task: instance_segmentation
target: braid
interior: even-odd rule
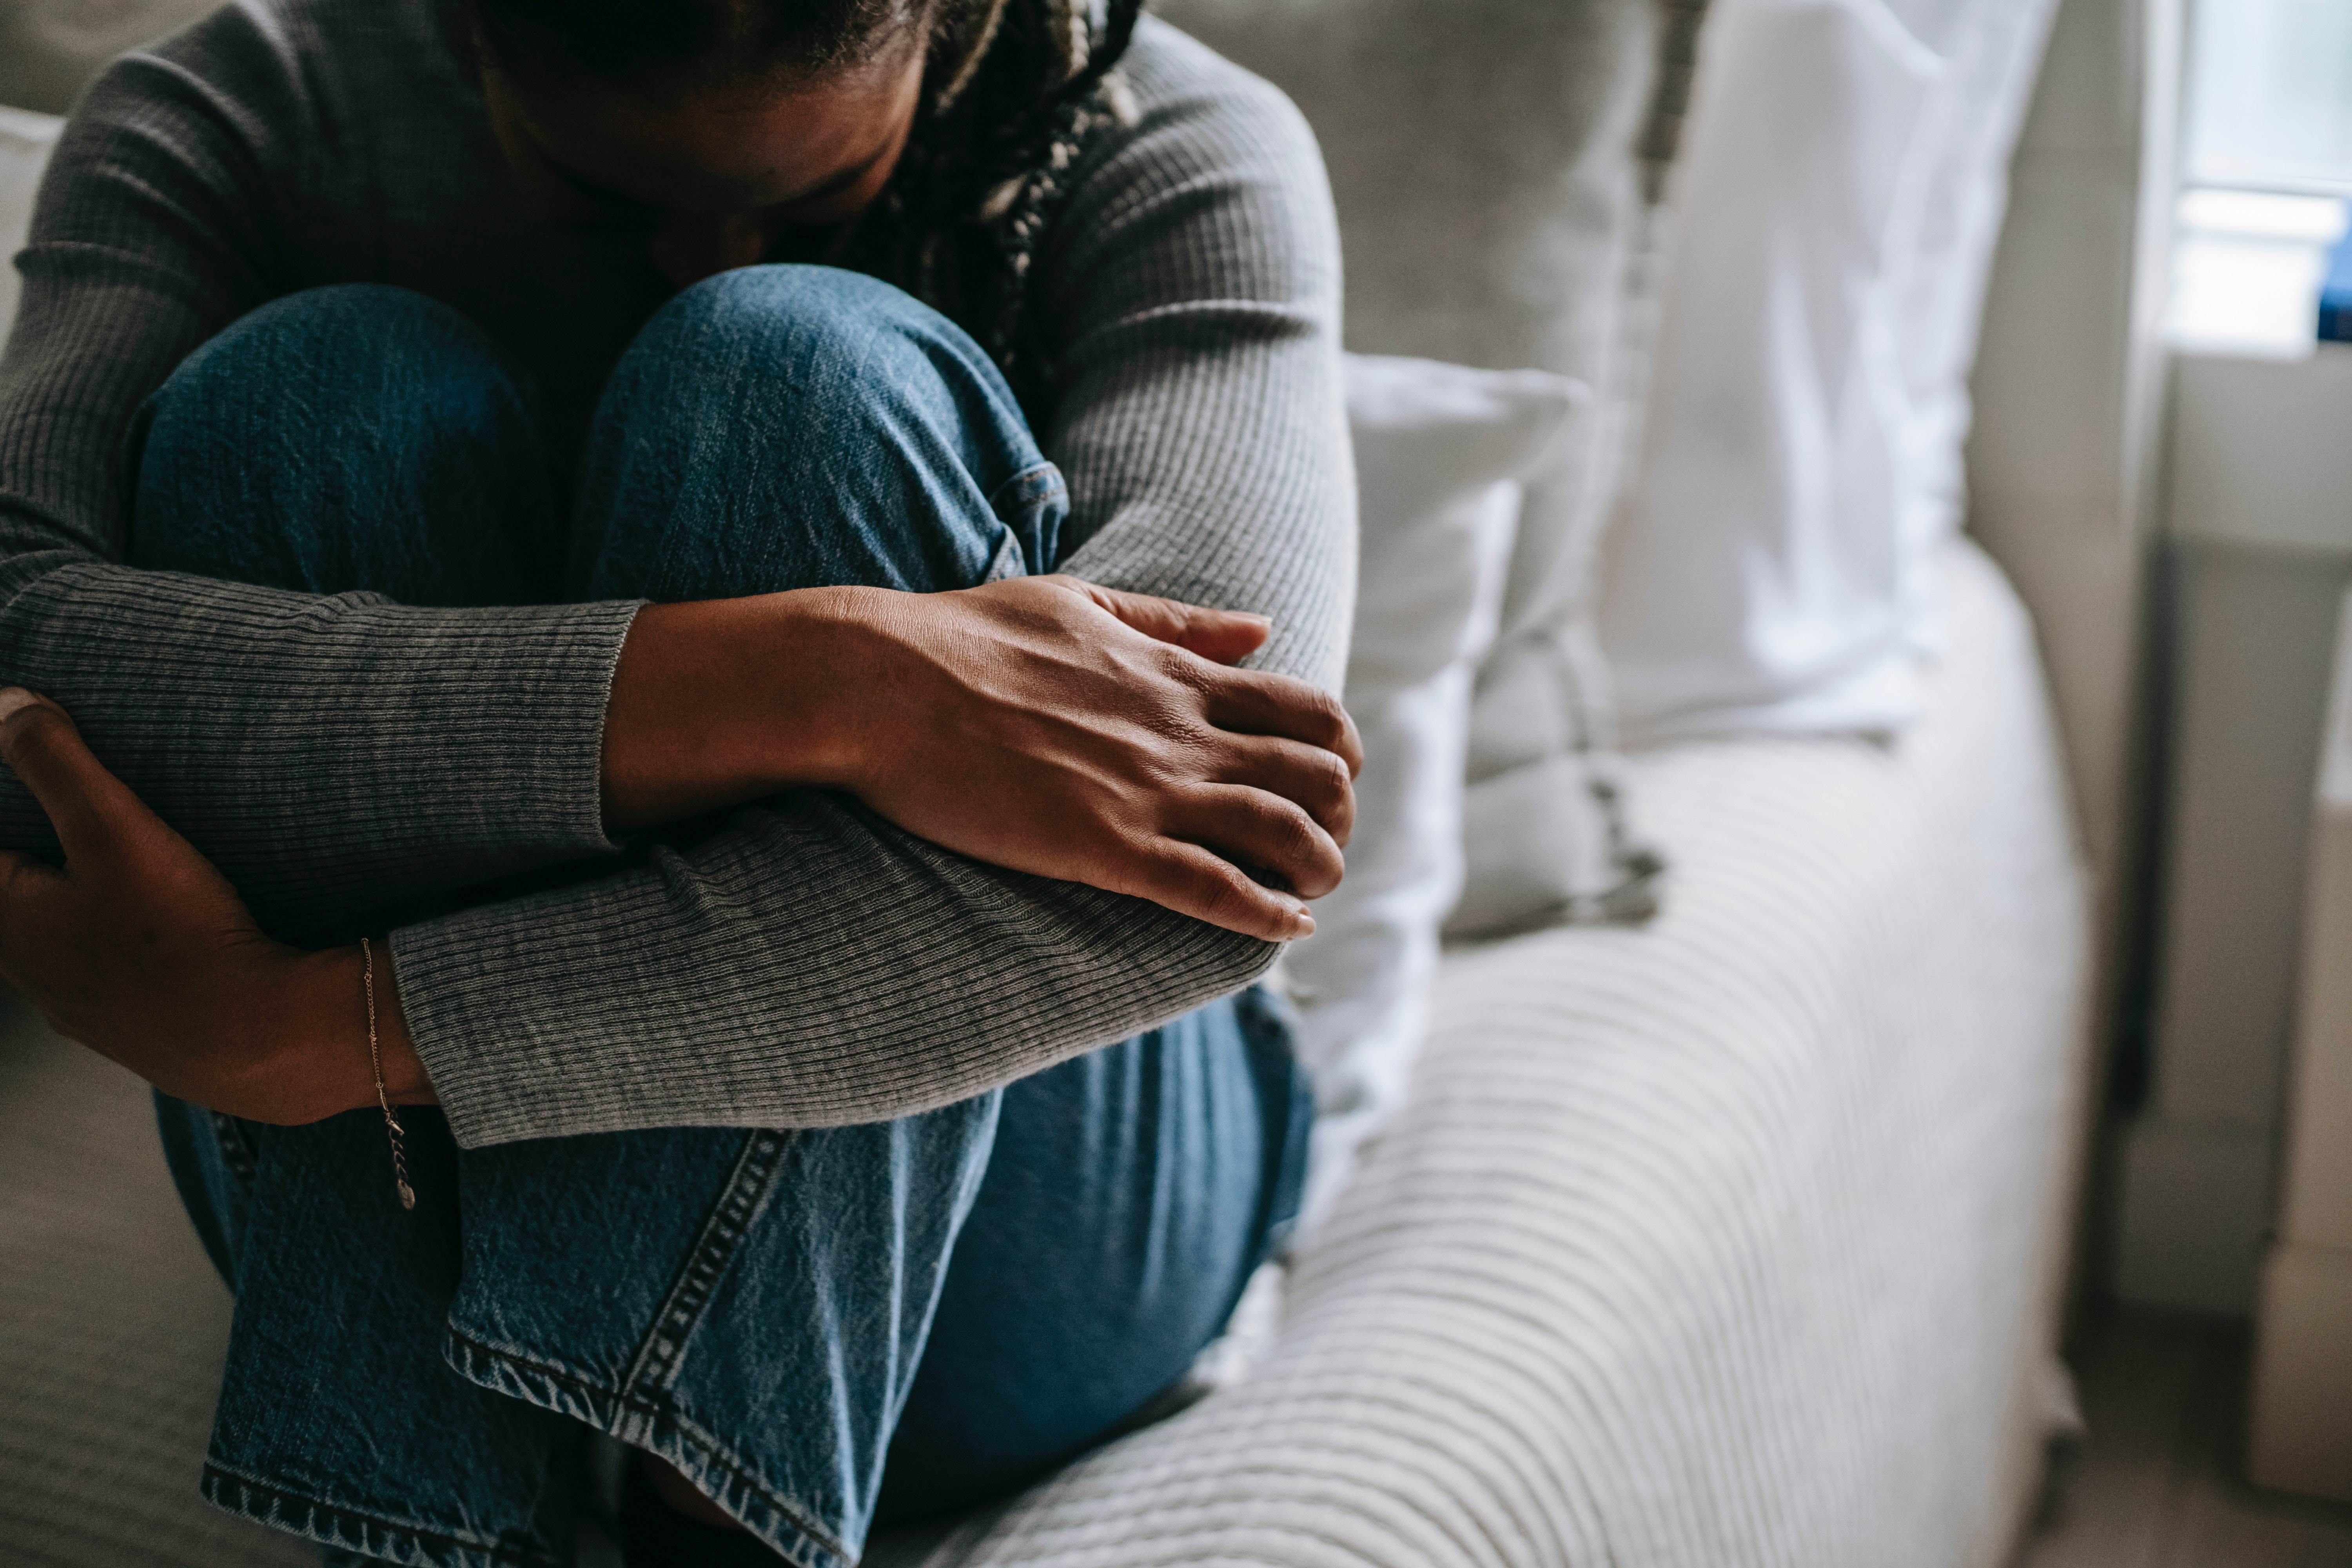
[[[960,323],[992,355],[1034,419],[1041,417],[1051,393],[1044,353],[1027,308],[1034,255],[1092,140],[1107,129],[1133,122],[1132,99],[1115,69],[1137,26],[1140,0],[1109,0],[1107,16],[1097,25],[1087,0],[978,0],[943,21],[923,115],[888,187],[845,237],[840,261],[904,287]]]

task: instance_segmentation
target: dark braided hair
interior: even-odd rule
[[[520,74],[583,74],[627,85],[668,76],[736,81],[776,72],[819,75],[869,61],[910,25],[929,28],[929,53],[919,120],[891,179],[873,204],[837,236],[825,259],[885,279],[922,299],[971,333],[997,362],[1034,419],[1051,397],[1038,327],[1028,310],[1034,253],[1093,139],[1133,119],[1132,99],[1116,68],[1132,37],[1142,0],[1109,0],[1099,16],[1091,0],[468,0],[482,41],[501,66]]]

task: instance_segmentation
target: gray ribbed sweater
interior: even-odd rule
[[[966,1097],[1188,1010],[1260,974],[1276,951],[1136,900],[977,864],[910,837],[836,797],[801,792],[745,811],[688,853],[614,846],[600,827],[598,752],[608,685],[634,604],[451,611],[397,606],[373,594],[318,597],[128,569],[115,450],[130,411],[194,347],[257,303],[301,287],[359,279],[410,286],[453,304],[505,342],[541,380],[559,450],[573,450],[604,372],[661,295],[604,249],[540,225],[510,185],[449,20],[430,0],[247,0],[110,69],[74,112],[40,194],[18,321],[0,366],[0,679],[42,689],[71,710],[100,755],[230,876],[266,922],[306,923],[542,863],[606,856],[610,869],[585,882],[403,928],[392,946],[415,1040],[462,1144],[658,1125],[825,1125],[890,1118]],[[1141,120],[1095,154],[1038,259],[1060,397],[1043,445],[1073,486],[1074,572],[1110,585],[1270,614],[1278,626],[1264,663],[1335,686],[1342,667],[1353,573],[1352,488],[1339,382],[1336,226],[1310,132],[1277,92],[1150,19],[1129,60]],[[0,844],[52,844],[37,805],[0,769]]]

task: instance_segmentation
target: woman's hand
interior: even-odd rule
[[[0,852],[0,978],[26,997],[58,1032],[99,1051],[173,1096],[253,1121],[300,1124],[374,1101],[359,950],[305,952],[268,938],[216,869],[97,761],[63,710],[21,689],[0,691],[0,756],[44,806],[66,854],[62,868],[22,854]],[[402,1104],[432,1099],[401,1018],[387,962],[376,963],[378,1029],[388,1085]]]
[[[982,861],[1137,896],[1264,941],[1293,940],[1314,930],[1303,903],[1339,884],[1362,753],[1352,724],[1336,699],[1302,680],[1230,667],[1265,642],[1265,619],[1109,590],[1060,575],[929,595],[845,587],[648,608],[639,614],[615,676],[604,755],[608,822],[617,830],[644,826],[799,784],[845,789],[903,828]]]

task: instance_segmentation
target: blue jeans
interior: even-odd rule
[[[361,1555],[448,1565],[566,1563],[593,1433],[656,1453],[795,1563],[848,1564],[871,1528],[960,1511],[1003,1494],[1117,1430],[1188,1368],[1294,1213],[1308,1108],[1275,1005],[1254,991],[963,1104],[885,1124],[818,1131],[663,1130],[457,1150],[437,1111],[407,1112],[417,1209],[393,1206],[382,1119],[366,1110],[290,1130],[252,1124],[158,1097],[165,1151],[194,1223],[238,1300],[204,1489],[228,1509]],[[611,374],[567,506],[549,468],[534,391],[500,349],[456,312],[402,289],[351,285],[297,294],[252,313],[193,355],[137,416],[129,445],[138,564],[322,593],[368,589],[418,605],[497,605],[569,595],[684,600],[849,582],[938,592],[1052,565],[1066,498],[992,365],[951,323],[884,284],[826,268],[766,267],[723,274],[679,295],[653,317]]]

